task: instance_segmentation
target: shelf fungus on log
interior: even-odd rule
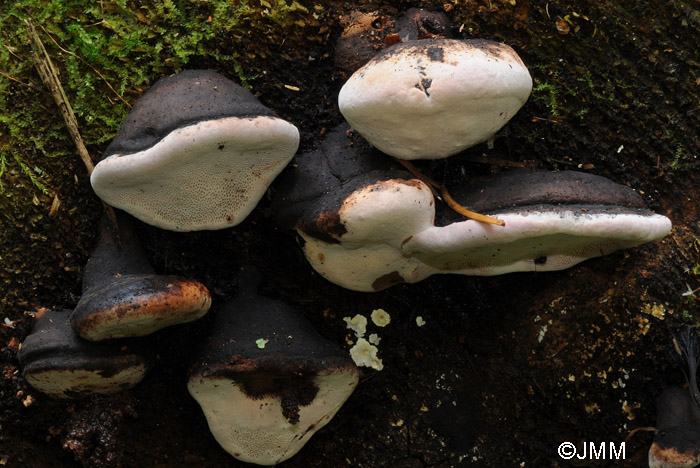
[[[18,356],[25,380],[33,387],[45,394],[56,398],[67,399],[77,399],[93,394],[111,394],[132,388],[142,380],[155,361],[154,353],[142,342],[135,340],[126,340],[103,343],[94,343],[80,338],[72,329],[69,322],[70,310],[46,312],[36,320],[31,332],[22,344]]]
[[[96,194],[108,204],[126,211],[142,221],[164,229],[186,231],[226,228],[240,223],[252,211],[271,183],[292,158],[299,144],[299,133],[295,126],[277,117],[245,89],[215,72],[206,70],[188,70],[160,80],[137,100],[132,110],[92,173],[91,184]]]
[[[211,303],[210,293],[204,285],[199,282],[172,275],[157,275],[145,257],[128,216],[120,213],[118,217],[118,237],[113,226],[104,218],[100,224],[100,239],[86,266],[83,281],[83,294],[71,317],[71,325],[81,337],[93,341],[98,341],[115,338],[144,336],[171,325],[193,321],[207,313]]]
[[[385,49],[354,73],[342,87],[338,97],[340,111],[349,123],[374,146],[389,155],[402,159],[438,159],[456,154],[467,148],[488,140],[511,119],[527,100],[532,88],[532,80],[527,69],[515,51],[505,44],[484,40],[461,41],[453,39],[432,38],[420,40],[401,42]]]
[[[314,269],[327,279],[346,288],[361,291],[378,291],[398,283],[414,283],[434,274],[496,275],[512,272],[561,270],[584,260],[660,239],[670,231],[671,221],[646,209],[639,195],[631,189],[599,176],[575,172],[538,172],[514,170],[455,188],[453,196],[461,205],[487,215],[497,215],[506,226],[495,226],[461,218],[442,205],[436,210],[433,195],[427,185],[399,171],[379,168],[381,156],[349,139],[341,130],[334,130],[318,151],[296,157],[297,167],[288,171],[282,178],[274,207],[279,224],[296,229],[306,257]]]
[[[512,170],[453,191],[455,199],[464,205],[486,214],[495,215],[506,223],[504,227],[493,226],[469,220],[457,221],[447,209],[437,220],[443,226],[435,226],[416,234],[402,246],[402,251],[425,265],[424,274],[451,273],[486,276],[525,271],[549,271],[566,269],[585,260],[661,239],[671,230],[671,223],[668,218],[647,210],[641,198],[634,190],[597,175],[570,171],[559,172]]]
[[[218,311],[213,331],[189,377],[188,390],[201,407],[214,437],[225,450],[239,460],[262,465],[274,465],[288,459],[298,452],[316,431],[327,424],[351,394],[358,383],[359,371],[345,352],[317,334],[308,321],[288,306],[276,300],[257,295],[250,270],[245,269],[240,294]]]

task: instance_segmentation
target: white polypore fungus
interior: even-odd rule
[[[412,282],[421,264],[402,254],[401,244],[413,234],[428,228],[433,222],[434,211],[432,195],[427,185],[417,180],[391,179],[362,187],[348,196],[338,211],[338,220],[345,232],[340,236],[340,242],[322,240],[298,228],[298,233],[304,240],[304,251],[307,258],[316,271],[331,281],[349,289],[364,291],[380,290],[397,283]]]
[[[670,219],[646,210],[641,199],[633,190],[598,176],[574,172],[548,173],[524,171],[494,177],[479,195],[488,200],[496,196],[490,192],[513,193],[514,207],[505,202],[497,205],[499,219],[505,220],[505,226],[496,226],[471,220],[458,221],[442,226],[434,226],[435,208],[430,190],[419,181],[388,180],[360,188],[345,198],[338,213],[341,234],[335,243],[319,239],[298,229],[304,241],[304,251],[311,265],[326,278],[346,288],[362,291],[376,291],[401,282],[416,282],[438,273],[447,273],[485,276],[524,271],[550,271],[568,268],[582,261],[663,238],[671,229]]]
[[[226,451],[239,460],[262,465],[277,465],[297,453],[316,431],[328,423],[356,387],[359,377],[358,369],[344,351],[318,335],[305,318],[281,302],[260,296],[255,293],[253,281],[249,278],[242,278],[239,296],[219,310],[213,332],[189,376],[188,390],[201,407],[213,436]]]
[[[427,39],[400,43],[386,49],[353,74],[341,89],[338,100],[340,110],[348,122],[374,146],[387,154],[403,159],[433,159],[447,157],[490,138],[526,103],[532,88],[532,80],[527,69],[513,49],[504,44],[482,40]]]
[[[363,338],[359,338],[357,342],[350,350],[350,355],[357,366],[363,366],[372,368],[379,371],[383,370],[383,365],[382,360],[377,357],[378,349]]]
[[[299,133],[295,126],[275,116],[247,91],[231,81],[211,71],[190,70],[161,80],[139,99],[117,135],[92,173],[91,182],[96,194],[110,205],[120,208],[145,222],[164,229],[183,231],[226,228],[240,223],[251,212],[274,179],[292,158],[299,144]]]
[[[95,394],[112,394],[132,388],[143,379],[155,360],[152,351],[146,347],[144,343],[129,341],[102,343],[93,343],[82,339],[71,329],[69,321],[70,310],[45,312],[35,323],[30,334],[23,342],[18,353],[18,358],[23,371],[23,377],[32,387],[54,398],[75,399]]]
[[[524,209],[513,212],[499,213],[499,219],[505,220],[505,227],[489,225],[470,220],[455,223],[442,227],[432,227],[413,236],[403,247],[403,253],[421,262],[424,267],[422,271],[425,276],[436,273],[450,273],[485,276],[524,271],[552,271],[568,268],[590,258],[600,256],[663,238],[670,231],[671,223],[667,217],[646,212],[623,212],[595,211],[590,208],[575,208],[557,207]]]
[[[379,327],[384,327],[391,322],[391,318],[389,314],[383,309],[374,309],[371,314],[371,318],[374,324]]]

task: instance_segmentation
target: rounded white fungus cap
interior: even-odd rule
[[[319,391],[310,404],[300,407],[298,411],[298,421],[291,422],[284,416],[285,410],[279,397],[267,396],[257,399],[252,399],[237,382],[225,377],[193,378],[188,383],[188,391],[200,405],[215,439],[225,450],[239,460],[260,465],[275,465],[292,457],[304,446],[316,431],[326,425],[334,416],[356,387],[359,379],[357,372],[337,372],[319,373],[314,381]]]
[[[513,49],[504,44],[482,40],[465,41],[446,39],[430,39],[400,43],[387,49],[354,73],[341,89],[338,100],[340,110],[348,122],[374,146],[387,154],[402,159],[434,159],[447,157],[490,138],[524,105],[532,89],[532,80],[526,67]]]
[[[160,80],[138,99],[129,115],[91,174],[91,183],[96,194],[108,204],[124,210],[145,222],[164,229],[183,231],[226,228],[240,223],[252,211],[271,183],[293,157],[299,145],[299,132],[295,126],[275,116],[249,92],[227,78],[209,70],[188,70]]]
[[[401,253],[401,244],[413,234],[432,226],[434,215],[433,197],[427,185],[417,180],[390,179],[365,186],[355,191],[346,198],[337,213],[338,223],[343,226],[345,231],[340,237],[340,242],[327,242],[308,234],[301,229],[296,230],[304,240],[304,254],[314,269],[327,279],[348,289],[363,291],[377,291],[400,282],[411,282],[421,264]]]
[[[201,122],[173,131],[152,147],[132,154],[115,154],[104,159],[95,168],[91,177],[91,184],[96,194],[112,206],[122,209],[144,222],[165,229],[180,231],[226,228],[240,223],[255,207],[271,183],[293,157],[299,144],[299,133],[295,126],[279,118],[268,116],[250,118],[232,117]]]

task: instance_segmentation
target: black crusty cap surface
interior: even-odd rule
[[[160,79],[135,102],[131,111],[121,126],[116,136],[99,160],[115,154],[128,154],[144,150],[152,146],[172,131],[182,127],[204,121],[228,117],[249,117],[274,115],[272,111],[259,102],[250,92],[231,80],[212,70],[186,70],[171,76]]]

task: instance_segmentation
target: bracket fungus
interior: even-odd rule
[[[697,384],[697,369],[700,362],[700,351],[698,340],[694,330],[687,326],[679,335],[678,340],[674,337],[674,344],[678,353],[677,360],[684,371],[688,386],[687,390],[677,386],[667,387],[657,399],[657,410],[656,433],[648,454],[649,468],[691,468],[700,465],[700,391]]]
[[[145,257],[130,221],[126,215],[120,214],[118,218],[118,236],[114,227],[104,219],[100,223],[100,241],[86,265],[83,280],[83,294],[71,317],[71,325],[81,337],[93,341],[98,341],[114,338],[144,336],[171,325],[193,321],[207,313],[211,303],[210,293],[202,283],[171,275],[157,275]]]
[[[214,437],[225,450],[239,460],[262,465],[272,465],[282,462],[297,453],[316,431],[326,425],[352,393],[358,382],[359,371],[347,355],[339,348],[317,334],[308,321],[288,306],[279,301],[256,295],[256,281],[246,269],[239,295],[219,310],[213,332],[189,377],[188,390],[201,407]],[[259,340],[265,340],[265,346],[258,346]]]
[[[483,40],[461,40],[433,38],[398,43],[382,51],[351,76],[341,89],[338,98],[340,111],[349,123],[374,146],[388,155],[407,160],[444,158],[456,154],[469,147],[488,140],[513,117],[528,99],[532,88],[532,80],[526,67],[513,49],[504,44]]]
[[[455,222],[451,212],[446,210],[438,215],[438,222],[450,224],[432,227],[416,234],[403,245],[402,250],[405,254],[417,259],[427,267],[425,273],[452,273],[488,276],[519,271],[550,271],[568,268],[582,261],[663,238],[672,229],[669,218],[647,210],[641,198],[634,190],[597,175],[570,171],[553,172],[541,171],[512,170],[489,178],[481,183],[473,183],[453,195],[459,202],[478,211],[494,215],[505,222],[505,227],[497,227],[469,220]]]
[[[46,312],[36,320],[30,334],[23,342],[18,355],[24,378],[30,385],[43,393],[56,398],[67,399],[74,399],[93,394],[111,394],[131,388],[140,382],[152,366],[155,359],[151,350],[143,343],[132,340],[104,343],[94,343],[84,340],[75,334],[69,323],[70,310]]]
[[[523,271],[548,271],[568,268],[586,259],[660,239],[670,231],[671,221],[646,209],[641,198],[631,189],[599,176],[584,173],[513,170],[457,188],[453,197],[461,204],[505,221],[505,226],[495,226],[457,217],[451,210],[436,208],[430,188],[424,183],[393,169],[371,169],[379,164],[372,153],[359,145],[348,146],[348,138],[336,129],[318,151],[298,156],[296,169],[288,171],[280,185],[281,199],[287,206],[281,207],[278,218],[283,225],[294,228],[300,237],[305,256],[315,270],[327,279],[346,288],[361,291],[377,291],[401,282],[414,283],[436,273],[491,275]],[[312,178],[324,181],[321,192],[307,189]]]
[[[292,158],[299,144],[299,132],[295,126],[276,116],[245,89],[215,72],[206,70],[189,70],[159,80],[135,102],[132,110],[92,173],[91,184],[96,194],[108,204],[126,211],[142,221],[164,229],[183,231],[226,228],[240,223],[252,211],[271,183]]]

